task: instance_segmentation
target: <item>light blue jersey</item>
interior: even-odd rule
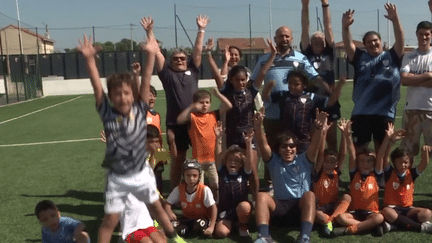
[[[74,238],[74,233],[76,228],[81,222],[77,220],[67,217],[60,217],[59,226],[58,230],[54,232],[49,229],[50,228],[42,227],[42,242],[45,243],[74,243],[73,236]]]

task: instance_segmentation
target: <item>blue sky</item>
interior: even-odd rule
[[[177,3],[177,13],[193,42],[196,36],[195,17],[199,14],[209,15],[211,22],[208,26],[205,38],[234,37],[249,37],[249,3],[251,7],[252,37],[270,36],[269,0],[221,0],[217,1],[197,0],[184,0],[180,1],[166,0],[155,1],[137,0],[116,1],[108,0],[19,0],[20,17],[24,27],[39,27],[39,33],[44,33],[44,27],[47,23],[51,36],[56,42],[56,49],[69,48],[74,48],[83,33],[92,34],[91,26],[95,26],[95,32],[96,40],[101,42],[110,41],[116,42],[123,38],[131,38],[137,41],[142,40],[144,33],[139,24],[140,18],[147,15],[152,15],[155,20],[155,33],[157,38],[163,42],[165,47],[175,47],[174,20],[174,4]],[[378,30],[378,8],[379,10],[379,27],[384,41],[387,41],[387,22],[384,17],[386,0],[329,0],[332,13],[332,22],[336,40],[341,41],[341,17],[343,12],[350,8],[356,10],[355,21],[352,27],[354,39],[360,39],[367,30]],[[431,19],[426,0],[407,1],[403,0],[394,0],[398,10],[405,32],[406,45],[416,45],[415,28],[418,22]],[[272,31],[282,25],[287,25],[293,28],[296,46],[300,41],[300,22],[301,0],[271,0],[272,6]],[[2,0],[0,12],[0,28],[11,24],[16,24],[17,13],[15,0]],[[316,7],[319,7],[319,17],[322,17],[321,4],[320,0],[310,0],[310,11],[311,31],[316,29]],[[178,23],[178,46],[190,46],[189,41]],[[395,41],[391,30],[391,44]],[[130,31],[130,23],[134,25]]]

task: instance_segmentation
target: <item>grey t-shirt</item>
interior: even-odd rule
[[[147,126],[146,117],[148,106],[144,101],[135,102],[132,106],[130,116],[124,116],[115,111],[105,95],[101,105],[97,109],[102,120],[107,139],[106,144],[106,152],[102,167],[107,168],[110,173],[123,174],[121,175],[139,173],[145,164],[147,156],[146,147]]]
[[[181,111],[188,107],[193,101],[193,95],[198,89],[198,79],[199,71],[197,67],[196,67],[192,58],[188,59],[188,69],[185,71],[176,71],[172,70],[170,66],[166,63],[163,68],[158,74],[159,78],[163,85],[165,92],[167,109],[166,120],[166,125],[177,125],[177,118]]]

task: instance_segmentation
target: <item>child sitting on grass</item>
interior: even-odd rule
[[[151,169],[146,160],[148,154],[146,148],[147,130],[146,115],[148,108],[148,101],[151,75],[154,66],[155,54],[159,51],[159,47],[155,39],[150,39],[142,47],[147,53],[147,61],[143,73],[143,79],[139,89],[130,74],[115,74],[107,78],[108,98],[104,92],[96,63],[96,50],[92,44],[91,38],[84,37],[83,42],[79,42],[78,49],[83,55],[93,88],[96,102],[96,108],[102,120],[106,136],[106,147],[105,158],[102,166],[107,169],[107,184],[105,190],[105,214],[98,232],[98,243],[108,243],[124,209],[127,195],[131,193],[139,200],[145,202],[156,219],[163,227],[168,237],[180,242],[183,241],[177,235],[160,203],[155,181],[154,174],[147,172]]]
[[[201,229],[206,236],[211,236],[213,233],[217,216],[217,207],[210,188],[200,182],[201,169],[201,165],[196,159],[187,159],[183,165],[183,177],[184,181],[172,191],[166,201],[165,209],[170,219],[173,223],[178,233],[182,235],[189,234]],[[172,211],[172,205],[178,204],[180,203],[183,214],[183,218],[179,219]]]
[[[217,164],[219,176],[219,194],[220,200],[218,204],[218,221],[215,230],[215,237],[224,238],[229,235],[233,228],[238,228],[240,236],[249,236],[248,224],[252,210],[252,206],[248,199],[248,180],[252,172],[252,164],[253,154],[252,141],[254,137],[254,132],[251,128],[244,136],[246,144],[246,151],[235,144],[222,153],[222,147],[223,127],[220,121],[215,129],[217,140],[216,148]]]
[[[62,217],[59,210],[53,202],[49,200],[43,200],[38,203],[35,208],[35,213],[39,221],[42,225],[42,243],[90,243],[90,238],[87,232],[83,231],[85,225],[81,222],[77,220],[73,219],[69,217]]]
[[[202,182],[204,182],[204,172],[209,176],[209,186],[217,202],[218,188],[218,175],[215,163],[215,156],[216,138],[214,129],[220,116],[224,115],[226,111],[232,108],[230,101],[215,88],[213,90],[214,95],[221,101],[221,108],[218,110],[210,111],[211,103],[211,94],[206,90],[199,90],[194,93],[193,98],[193,103],[180,113],[177,119],[177,124],[184,124],[190,121],[189,135],[192,146],[192,154],[194,159],[201,163],[203,173],[200,177]]]
[[[404,130],[394,131],[394,125],[390,122],[382,146],[386,148],[386,152],[383,157],[377,159],[383,159],[385,181],[384,206],[381,212],[384,216],[385,220],[389,223],[384,225],[384,232],[390,231],[395,226],[400,229],[421,232],[432,232],[432,225],[429,221],[431,220],[431,210],[426,208],[413,206],[415,181],[422,173],[428,165],[431,151],[431,147],[426,145],[422,147],[421,163],[416,167],[412,169],[411,156],[407,148],[399,147],[393,150],[390,156],[392,162],[392,166],[388,159],[392,144],[403,137]]]
[[[317,162],[315,166],[314,172],[312,177],[314,181],[313,190],[317,199],[317,208],[315,222],[323,226],[323,234],[328,237],[332,234],[333,227],[332,223],[335,218],[342,213],[345,213],[349,206],[351,201],[351,197],[345,193],[339,201],[339,188],[340,176],[342,172],[342,168],[346,153],[346,146],[345,137],[342,135],[339,154],[336,152],[325,148],[326,141],[326,137],[331,126],[331,124],[324,124],[323,129],[324,134],[323,134],[319,151]],[[339,127],[343,133],[346,130],[347,126],[350,122],[342,118]]]

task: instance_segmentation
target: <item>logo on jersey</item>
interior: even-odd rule
[[[393,188],[396,189],[398,188],[400,184],[396,182],[393,182]]]
[[[296,69],[299,65],[299,62],[295,61],[294,60],[293,65]]]
[[[328,180],[325,180],[324,182],[324,186],[327,190],[329,186],[329,184],[330,184]]]
[[[360,189],[361,185],[358,181],[355,185],[355,189],[358,190]]]
[[[147,124],[151,124],[152,122],[152,117],[150,117],[148,116],[146,120],[147,120]]]
[[[384,59],[386,60],[383,60],[383,65],[387,67],[389,65],[390,61],[388,59]]]
[[[181,204],[182,208],[186,208],[187,207],[187,203],[185,202],[181,202]]]
[[[201,208],[201,204],[196,204],[195,207],[197,208]]]
[[[191,70],[190,72],[189,70],[185,72],[185,76],[186,75],[190,76],[191,74]]]

